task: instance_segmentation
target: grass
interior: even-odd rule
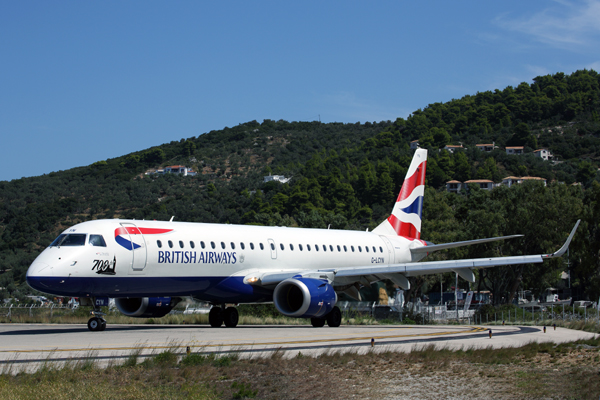
[[[241,358],[236,351],[221,355],[209,353],[186,353],[180,343],[170,342],[165,349],[140,362],[141,346],[133,350],[127,359],[101,369],[94,360],[94,354],[90,352],[84,360],[69,362],[59,365],[47,360],[35,373],[24,373],[17,365],[5,366],[0,375],[0,399],[37,399],[42,398],[65,399],[192,399],[293,398],[304,399],[317,398],[340,399],[355,396],[374,398],[385,397],[382,391],[397,390],[396,397],[407,397],[400,392],[416,384],[415,389],[421,392],[430,386],[423,384],[430,378],[445,385],[447,390],[454,388],[464,394],[474,385],[484,389],[494,388],[505,397],[597,398],[600,393],[600,338],[557,345],[550,343],[532,343],[519,348],[487,349],[436,350],[434,346],[417,346],[408,353],[399,353],[381,346],[360,355],[357,351],[342,352],[331,349],[316,357],[307,356],[300,353],[286,355],[282,349],[254,358]],[[436,397],[435,392],[428,397]]]

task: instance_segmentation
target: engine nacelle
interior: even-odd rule
[[[323,317],[331,311],[337,302],[337,295],[331,285],[326,281],[320,279],[306,278],[290,278],[283,281],[277,285],[274,291],[273,298],[275,306],[279,312],[286,316],[300,318],[316,318]]]
[[[159,318],[164,316],[170,312],[181,300],[180,298],[160,297],[153,297],[149,298],[145,297],[143,298],[116,298],[115,301],[116,306],[121,313],[129,317],[144,318]]]

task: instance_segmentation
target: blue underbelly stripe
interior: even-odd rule
[[[238,303],[272,301],[272,291],[261,287],[243,284],[243,277],[146,277],[142,276],[124,277],[93,277],[85,278],[63,277],[36,277],[28,276],[27,281],[29,285],[39,291],[55,295],[74,297],[163,297],[192,296],[200,300],[223,303]]]

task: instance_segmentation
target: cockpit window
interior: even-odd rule
[[[51,243],[50,247],[71,246],[84,246],[86,239],[86,234],[61,234]]]
[[[90,234],[89,239],[89,244],[93,246],[102,247],[106,247],[106,244],[104,239],[102,235]]]

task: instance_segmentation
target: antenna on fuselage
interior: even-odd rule
[[[169,222],[173,222],[174,216],[172,216],[170,220],[169,221]]]

